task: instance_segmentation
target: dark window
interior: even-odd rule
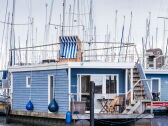
[[[106,93],[109,94],[113,93],[117,93],[117,79],[116,75],[107,75],[106,78]]]

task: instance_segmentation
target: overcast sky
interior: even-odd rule
[[[121,38],[121,35],[123,23],[124,15],[125,17],[125,29],[124,36],[126,43],[128,35],[130,20],[130,15],[132,10],[133,15],[132,22],[132,41],[130,42],[135,42],[139,47],[142,42],[142,37],[145,37],[146,31],[146,20],[149,16],[149,12],[151,12],[151,25],[150,29],[151,40],[153,38],[154,43],[154,47],[161,47],[163,38],[163,19],[157,18],[160,16],[164,17],[168,17],[168,0],[93,0],[93,14],[94,26],[96,26],[97,32],[97,41],[104,41],[107,28],[107,24],[109,29],[111,39],[109,40],[114,42],[115,28],[115,11],[118,10],[117,25],[117,38],[118,42]],[[24,23],[28,23],[28,16],[32,16],[34,20],[33,32],[33,39],[38,41],[38,45],[44,43],[44,33],[46,14],[46,3],[47,5],[47,22],[49,19],[51,4],[51,0],[16,0],[15,13],[15,24]],[[54,2],[51,23],[59,25],[60,23],[60,13],[62,17],[62,6],[63,0],[55,0]],[[18,48],[18,38],[20,38],[20,42],[22,47],[26,46],[25,45],[28,28],[28,26],[15,26],[15,35],[16,45]],[[90,23],[87,21],[83,21],[89,19],[87,18],[89,10],[89,0],[80,0],[80,13],[87,13],[84,16],[80,15],[80,23],[85,22],[85,24]],[[49,42],[52,43],[56,42],[59,34],[59,29],[55,29],[55,27],[51,26],[50,31]],[[0,0],[0,21],[5,21],[5,13],[7,0]],[[71,4],[71,12],[73,9],[73,4],[74,0],[67,0],[66,9],[66,24],[68,25],[69,20],[68,13]],[[8,13],[10,13],[10,20],[11,22],[12,4],[12,0],[8,0]],[[2,36],[4,25],[2,22],[0,25],[0,36]],[[5,39],[7,28],[7,24],[5,27],[4,34],[3,43],[5,43]],[[156,29],[158,26],[158,43],[156,43]],[[167,28],[167,22],[166,20],[166,30]],[[77,4],[76,6],[76,12],[77,10]],[[6,22],[8,17],[6,16]],[[166,33],[166,39],[167,37],[167,31]],[[2,43],[1,37],[0,38]]]

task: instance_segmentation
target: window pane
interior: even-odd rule
[[[89,89],[90,75],[82,75],[81,78],[81,93],[89,93],[90,89]]]
[[[28,87],[28,89],[31,85],[31,79],[28,75],[26,78],[26,87]]]
[[[30,83],[31,79],[30,76],[29,78],[28,76],[28,85],[30,85],[31,81]]]
[[[115,75],[106,75],[106,91],[107,95],[109,93],[117,93],[117,79]]]
[[[157,93],[159,90],[159,81],[157,79],[153,79],[152,82],[152,92]]]
[[[95,85],[95,93],[100,94],[102,94],[102,90],[103,80],[103,76],[101,75],[91,75],[91,81],[94,81]]]

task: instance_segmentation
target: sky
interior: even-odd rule
[[[149,18],[149,13],[151,13],[150,38],[151,42],[153,37],[153,47],[158,47],[162,48],[165,47],[167,38],[168,36],[166,31],[165,34],[165,39],[163,39],[163,34],[164,26],[163,24],[164,20],[157,17],[168,17],[168,0],[93,0],[93,24],[96,28],[96,35],[97,41],[105,41],[105,36],[107,32],[107,26],[110,37],[110,41],[114,41],[115,35],[115,18],[116,10],[118,11],[117,16],[117,28],[116,32],[117,36],[117,41],[120,41],[122,34],[123,21],[125,15],[124,36],[124,42],[128,42],[128,35],[130,23],[131,11],[132,13],[132,22],[131,35],[132,37],[131,42],[136,43],[138,48],[141,48],[142,38],[146,36],[146,19]],[[28,24],[28,17],[32,17],[34,22],[33,25],[14,25],[15,34],[15,38],[16,48],[18,48],[20,42],[20,47],[26,47],[27,34],[29,38],[29,46],[36,45],[40,45],[50,43],[54,43],[58,42],[58,37],[61,33],[60,32],[60,27],[50,26],[49,34],[46,41],[45,34],[45,27],[46,19],[49,23],[49,18],[51,5],[52,0],[15,0],[15,9],[14,24]],[[79,23],[77,22],[78,18],[75,14],[74,19],[74,25],[86,25],[85,30],[87,30],[89,23],[89,6],[90,0],[79,0],[79,10],[77,7],[77,0],[66,0],[65,19],[65,26],[73,23],[68,20],[72,19],[72,15],[73,14],[69,15],[70,5],[71,7],[71,13],[74,6],[74,1],[76,2],[75,7],[75,13],[79,12],[81,14]],[[0,23],[0,36],[1,42],[0,46],[1,50],[0,52],[2,56],[0,58],[6,60],[8,59],[6,51],[1,47],[5,47],[6,43],[10,40],[10,26]],[[63,0],[54,0],[53,9],[51,19],[52,24],[60,25],[60,16],[62,18],[62,6]],[[0,0],[0,21],[5,21],[5,15],[7,0]],[[82,34],[82,27],[79,27],[80,31],[79,33],[74,27],[73,31],[76,31],[71,33],[72,29],[66,28],[65,33],[66,35],[71,34],[69,35],[78,34]],[[12,0],[8,0],[8,5],[7,12],[10,13],[9,22],[11,22],[12,4]],[[158,34],[156,40],[156,30],[158,27]],[[168,26],[166,19],[165,24],[166,30]],[[6,23],[7,21],[8,14],[6,16]],[[9,42],[8,45],[6,48],[9,48]],[[87,35],[89,33],[84,33]]]

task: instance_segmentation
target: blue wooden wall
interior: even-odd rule
[[[77,74],[118,74],[119,76],[119,93],[124,93],[125,91],[125,70],[121,69],[94,69],[90,68],[92,69],[84,68],[75,68],[71,69],[71,93],[77,93]]]
[[[155,78],[160,78],[161,88],[160,100],[163,101],[168,101],[168,74],[146,74],[146,76],[148,79]]]
[[[54,75],[54,83],[55,89],[54,94],[55,92],[55,98],[59,106],[59,110],[58,113],[63,113],[65,114],[68,110],[69,105],[68,92],[68,73],[67,69],[62,69],[58,70],[49,70],[43,71],[23,72],[17,72],[13,73],[13,96],[12,109],[15,110],[26,110],[25,106],[29,99],[29,96],[31,96],[31,100],[34,106],[34,111],[39,112],[48,112],[48,75]],[[26,88],[26,76],[31,76],[32,80],[31,81],[31,88]]]

